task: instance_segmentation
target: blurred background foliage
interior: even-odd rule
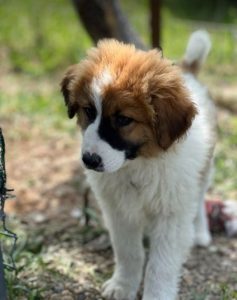
[[[10,61],[12,70],[16,72],[23,72],[32,76],[39,76],[55,72],[80,59],[91,44],[91,40],[85,32],[76,15],[70,1],[66,0],[49,1],[45,0],[38,1],[28,0],[7,0],[9,1],[0,0],[0,44],[7,53],[7,57]],[[218,47],[214,47],[208,63],[210,67],[219,64],[237,64],[236,45],[237,36],[236,27],[232,26],[237,23],[237,6],[234,0],[214,0],[202,1],[196,0],[192,1],[184,0],[177,1],[171,0],[165,0],[163,4],[162,13],[162,46],[167,56],[171,58],[177,59],[182,56],[187,39],[191,31],[198,27],[208,27],[208,24],[202,22],[208,20],[214,45],[218,45]],[[147,0],[136,1],[132,0],[129,1],[121,0],[122,5],[129,19],[132,23],[145,42],[149,44],[150,29],[149,26],[149,4]],[[210,21],[226,23],[224,25],[218,24],[211,24]]]
[[[210,0],[206,1],[194,0],[190,1],[186,0],[173,1],[175,0],[165,0],[164,3],[172,12],[176,16],[180,18],[196,20],[204,20],[214,22],[229,23],[233,23],[237,24],[236,16],[237,12],[237,4],[235,0]]]

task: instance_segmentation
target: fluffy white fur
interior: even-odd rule
[[[186,52],[184,58],[185,62],[189,64],[191,64],[196,61],[200,64],[202,64],[205,60],[211,48],[211,40],[210,42],[209,34],[204,30],[200,30],[196,31],[191,35],[187,45]]]
[[[177,290],[182,264],[186,259],[193,242],[203,245],[209,245],[211,238],[207,226],[204,207],[204,197],[210,178],[210,170],[207,170],[200,186],[200,173],[206,164],[210,147],[211,131],[208,120],[210,102],[206,88],[199,84],[192,75],[184,75],[185,83],[191,94],[193,102],[196,103],[199,113],[194,120],[186,136],[175,143],[161,155],[153,159],[137,158],[125,165],[115,172],[111,173],[99,173],[88,170],[86,172],[88,180],[100,204],[106,225],[109,230],[114,251],[116,264],[114,273],[111,279],[106,282],[103,287],[103,296],[109,299],[122,300],[134,300],[142,279],[145,255],[142,241],[145,233],[150,239],[149,259],[146,266],[144,284],[143,300],[174,300],[177,294]],[[196,56],[196,45],[200,38],[200,33],[189,42],[187,54],[191,57],[197,57],[202,61],[209,51],[210,41],[203,38],[202,48],[198,48],[199,52]],[[96,121],[86,129],[84,139],[84,146],[94,139],[94,146],[98,141],[96,135]],[[105,153],[110,153],[110,149],[105,151]]]

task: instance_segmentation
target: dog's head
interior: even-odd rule
[[[196,113],[196,108],[189,98],[189,94],[185,87],[178,67],[173,66],[171,62],[161,57],[159,51],[153,50],[147,52],[135,49],[133,45],[126,45],[113,40],[100,41],[97,47],[90,50],[86,58],[79,64],[71,66],[66,73],[61,83],[61,89],[64,96],[70,118],[77,116],[83,134],[82,157],[85,167],[98,171],[113,172],[121,168],[126,161],[132,160],[139,156],[148,157],[156,156],[162,151],[167,151],[175,141],[182,137],[189,128]]]

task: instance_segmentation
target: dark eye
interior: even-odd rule
[[[96,116],[96,110],[95,108],[91,106],[92,107],[84,107],[83,109],[89,121],[91,121],[91,122],[95,120]]]
[[[123,127],[129,125],[133,120],[132,118],[121,115],[117,115],[115,120],[116,124],[116,126],[121,127]]]

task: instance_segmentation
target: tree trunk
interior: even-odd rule
[[[136,33],[135,33],[127,19],[123,13],[119,4],[118,0],[72,0],[75,8],[83,24],[91,37],[96,44],[99,39],[106,38],[115,38],[120,41],[127,43],[133,43],[136,47],[144,50],[147,48]]]

